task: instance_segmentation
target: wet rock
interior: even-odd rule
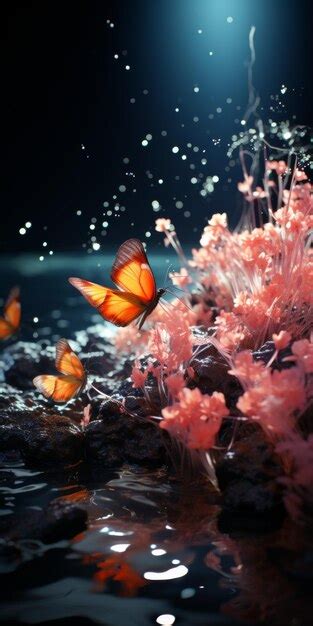
[[[239,382],[235,377],[228,374],[229,365],[216,349],[213,345],[209,345],[198,352],[198,347],[190,363],[195,373],[195,380],[190,382],[198,387],[204,393],[212,394],[215,391],[223,392],[227,400],[228,407],[234,412],[238,398],[242,393],[242,388]]]
[[[126,415],[121,414],[119,415],[108,415],[101,420],[95,420],[88,425],[85,432],[86,440],[86,456],[89,461],[99,462],[108,467],[121,465],[124,463],[133,463],[153,466],[157,465],[160,466],[166,462],[166,450],[164,444],[163,434],[156,424],[132,418]]]
[[[272,452],[257,432],[238,443],[233,452],[220,460],[216,467],[216,472],[220,488],[222,492],[222,513],[220,519],[223,531],[227,532],[231,529],[262,530],[277,528],[282,522],[284,515],[284,509],[276,480],[281,473],[281,469],[273,456]]]
[[[10,542],[25,539],[39,540],[45,543],[53,543],[65,539],[69,539],[86,528],[87,520],[87,513],[83,507],[75,503],[68,502],[58,499],[53,501],[46,507],[42,510],[27,509],[27,513],[23,518],[18,517],[8,520],[6,519],[1,521],[2,530],[10,546]]]
[[[55,373],[54,361],[55,359],[55,348],[51,346],[47,346],[40,343],[23,342],[19,341],[6,348],[1,358],[1,363],[3,370],[5,381],[9,384],[18,389],[23,390],[33,389],[33,385],[32,381],[35,376],[45,373]]]
[[[277,356],[271,365],[271,368],[279,370],[288,369],[294,366],[294,363],[291,361],[285,361],[284,359],[292,355],[292,352],[290,346],[288,346],[284,349],[279,351]],[[270,360],[276,350],[273,341],[267,341],[258,351],[253,352],[253,356],[254,360],[259,361],[263,361],[266,365]]]
[[[6,452],[14,450],[18,450],[24,459],[37,466],[54,463],[59,463],[64,465],[75,463],[82,459],[83,453],[83,434],[79,428],[71,422],[68,418],[57,415],[50,415],[40,416],[30,413],[23,412],[14,414],[14,416],[0,415],[0,452]]]

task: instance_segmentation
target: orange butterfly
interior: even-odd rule
[[[21,315],[20,294],[18,286],[12,289],[4,306],[4,316],[0,318],[0,339],[3,340],[8,338],[15,334],[19,328],[20,325]]]
[[[69,282],[80,291],[89,303],[97,309],[104,319],[118,326],[126,326],[139,318],[139,330],[147,318],[157,305],[161,297],[165,293],[165,289],[157,289],[154,276],[142,244],[138,239],[129,239],[121,245],[118,251],[112,268],[111,279],[117,285],[118,289],[107,288],[79,278],[69,278]]]
[[[57,342],[56,349],[56,358],[55,362],[56,368],[60,373],[60,375],[40,375],[33,379],[33,383],[37,388],[46,398],[50,398],[56,402],[67,402],[82,390],[87,381],[85,370],[79,358],[72,350],[66,339],[61,339]]]

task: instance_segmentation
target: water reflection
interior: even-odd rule
[[[184,485],[163,473],[131,469],[112,475],[101,474],[96,482],[82,467],[68,474],[66,485],[50,474],[45,475],[15,467],[14,481],[18,481],[18,488],[11,484],[18,510],[28,506],[31,494],[31,506],[41,506],[56,497],[80,503],[89,510],[89,528],[74,539],[49,546],[23,539],[11,547],[11,554],[2,552],[1,563],[1,594],[3,602],[2,618],[34,623],[50,619],[62,619],[69,616],[82,616],[103,624],[173,624],[159,620],[173,619],[180,624],[277,624],[304,625],[310,623],[311,603],[308,587],[312,573],[308,550],[310,540],[303,531],[286,521],[280,530],[266,534],[236,533],[231,536],[219,530],[219,507],[214,493],[210,493],[207,486]],[[3,511],[11,504],[3,501]],[[36,483],[43,488],[34,491]]]

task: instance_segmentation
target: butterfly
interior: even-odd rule
[[[146,319],[156,307],[161,297],[165,293],[165,289],[157,289],[155,279],[142,244],[138,239],[133,238],[126,241],[119,247],[111,272],[111,279],[119,289],[112,289],[78,278],[69,277],[69,282],[78,289],[90,304],[95,307],[105,320],[119,326],[128,326],[133,320],[138,320],[139,330],[143,325]]]
[[[56,358],[55,362],[56,368],[60,374],[58,375],[41,375],[34,378],[33,383],[44,396],[57,402],[66,402],[79,393],[86,384],[87,380],[86,374],[83,366],[79,358],[71,348],[66,339],[61,339],[57,342],[56,349]]]
[[[0,339],[3,340],[8,338],[15,334],[19,328],[20,325],[21,315],[20,294],[18,286],[11,290],[7,300],[4,306],[4,313],[3,317],[0,317]]]

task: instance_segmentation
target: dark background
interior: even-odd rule
[[[303,0],[117,0],[81,2],[10,2],[2,9],[1,98],[4,108],[2,116],[2,225],[0,233],[0,250],[6,252],[40,251],[44,240],[52,251],[89,249],[92,234],[102,247],[113,246],[132,234],[144,239],[146,231],[152,232],[151,243],[161,240],[153,232],[154,219],[161,216],[172,217],[182,240],[190,242],[196,239],[211,212],[227,210],[234,218],[239,214],[241,200],[235,190],[240,173],[236,166],[227,174],[227,146],[233,133],[238,132],[247,101],[248,32],[253,23],[256,27],[256,59],[254,82],[262,98],[264,119],[289,119],[307,125],[312,124],[312,37],[311,2]],[[219,175],[214,193],[204,198],[199,195],[202,183],[191,184],[190,178]],[[288,86],[281,106],[270,109],[282,85]],[[162,206],[162,212],[154,213],[150,202],[157,199]],[[146,148],[140,143],[148,132],[154,137]],[[18,233],[27,220],[33,224],[23,236]],[[188,142],[199,147],[198,154],[185,146]],[[91,217],[97,219],[93,233],[89,229]],[[125,212],[113,210],[116,202],[125,207]],[[177,156],[171,152],[176,144],[181,149]],[[183,201],[183,208],[175,208],[176,200]],[[102,214],[109,208],[113,214],[108,218]],[[110,223],[106,229],[100,225],[105,219]],[[119,192],[119,185],[126,185],[126,192]],[[200,162],[203,155],[208,161],[204,167]],[[233,23],[227,23],[227,16],[233,16]],[[181,158],[182,153],[189,155],[185,162]]]

